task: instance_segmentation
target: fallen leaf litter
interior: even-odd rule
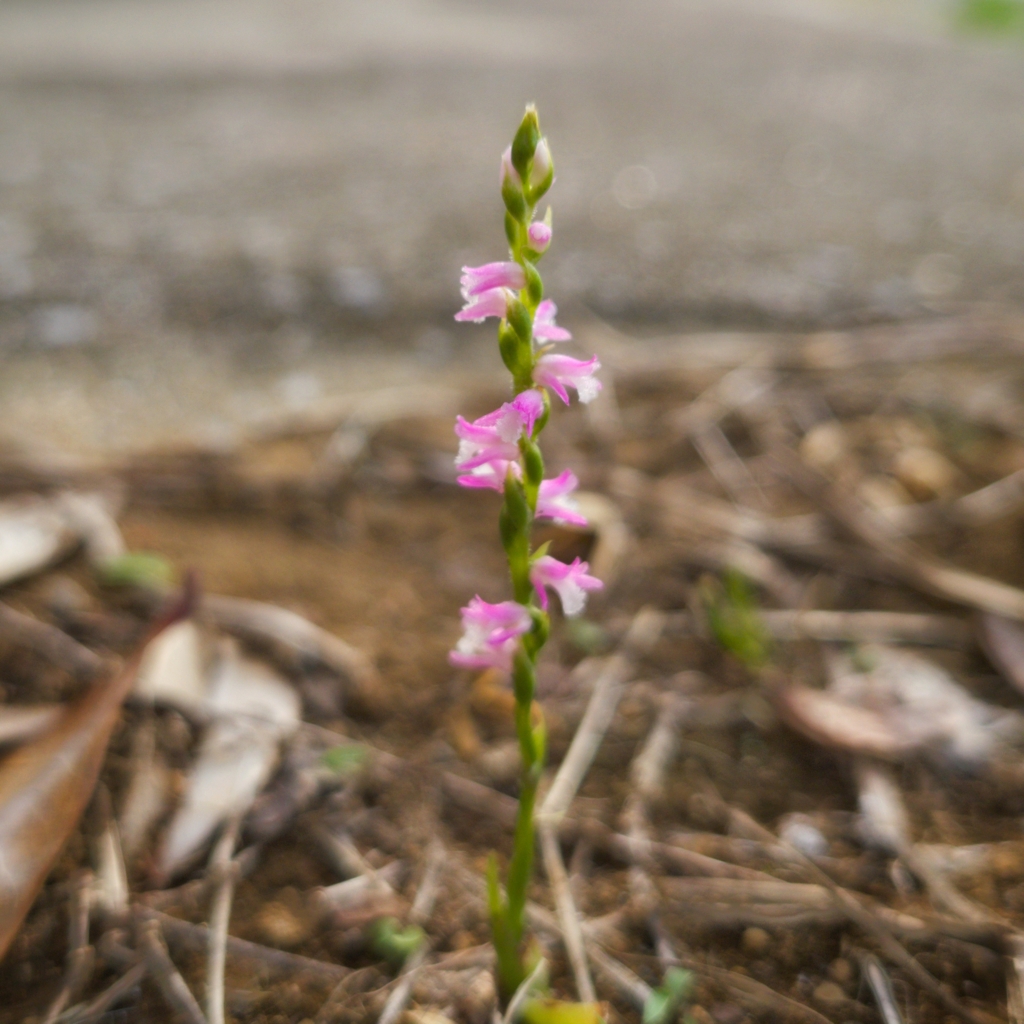
[[[567,412],[549,457],[579,468],[595,529],[545,531],[562,557],[587,556],[610,584],[582,627],[560,625],[539,683],[552,728],[552,784],[540,815],[543,859],[556,882],[536,881],[531,911],[555,992],[569,999],[592,982],[611,1019],[635,1020],[675,966],[694,971],[693,1021],[997,1020],[1024,1020],[1019,971],[1024,903],[1020,690],[1024,608],[1024,425],[1019,322],[992,311],[910,326],[798,337],[666,338],[638,345],[600,324],[589,331],[614,382],[615,408],[600,419]],[[152,453],[100,473],[0,459],[0,663],[3,685],[1,778],[59,731],[63,705],[111,682],[168,591],[140,550],[202,577],[195,615],[156,638],[143,657],[141,680],[116,723],[94,796],[79,820],[79,797],[51,799],[68,835],[25,918],[14,926],[0,978],[0,1021],[125,1019],[237,1020],[489,1021],[495,995],[481,894],[483,857],[507,851],[514,779],[505,681],[456,675],[445,662],[466,588],[500,598],[503,577],[481,496],[453,488],[446,409],[414,409],[368,395],[357,412],[256,437],[237,451]],[[752,584],[754,608],[732,621],[758,624],[757,665],[721,649],[708,603],[732,592],[707,582],[737,569]],[[1001,409],[971,401],[988,373],[1022,400]],[[636,644],[638,613],[647,608],[658,629]]]

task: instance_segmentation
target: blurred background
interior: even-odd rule
[[[352,391],[499,373],[490,327],[455,327],[459,266],[499,258],[503,248],[497,160],[527,101],[536,101],[556,159],[555,241],[544,272],[564,322],[582,339],[601,320],[638,337],[697,330],[822,329],[931,316],[985,303],[1011,307],[1024,301],[1024,6],[1021,0],[646,0],[626,5],[605,0],[395,0],[378,4],[339,0],[28,0],[0,5],[0,442],[15,450],[93,457],[171,443],[225,444],[253,425],[283,415],[312,413]]]

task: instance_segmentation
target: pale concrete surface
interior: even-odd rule
[[[556,156],[555,242],[545,275],[568,325],[588,308],[641,332],[715,325],[821,325],[904,317],[979,299],[1018,303],[1024,298],[1024,48],[949,35],[936,4],[677,0],[537,2],[266,0],[41,0],[0,5],[0,325],[2,437],[85,450],[134,447],[176,435],[218,436],[247,420],[316,402],[340,390],[448,375],[468,360],[486,362],[485,333],[453,325],[459,265],[501,256],[497,158],[527,99],[537,101]]]

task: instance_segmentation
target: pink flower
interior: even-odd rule
[[[521,436],[531,436],[536,419],[544,412],[544,398],[537,389],[529,389],[516,396],[512,402],[503,404],[500,408],[470,423],[461,416],[457,417],[455,432],[460,439],[460,446],[456,461],[456,468],[467,471],[497,460],[513,461],[519,458],[518,440]]]
[[[578,485],[578,479],[571,470],[565,470],[558,477],[544,481],[540,484],[536,512],[537,517],[568,525],[587,526],[587,519],[579,513],[577,504],[571,493]]]
[[[492,667],[508,671],[520,636],[531,628],[532,621],[529,611],[524,606],[512,601],[490,604],[476,596],[461,611],[464,634],[449,656],[450,662],[457,667],[475,669]]]
[[[523,268],[516,262],[495,262],[476,267],[463,266],[462,270],[461,289],[463,298],[467,300],[484,292],[497,288],[506,288],[519,290],[525,287],[525,274]]]
[[[548,585],[558,593],[564,613],[568,616],[573,616],[582,611],[586,601],[586,591],[602,589],[603,582],[587,573],[589,565],[577,558],[570,564],[566,564],[546,555],[537,559],[530,568],[530,578],[538,595],[541,606],[547,611],[548,601],[546,589]]]
[[[467,301],[462,310],[455,315],[456,321],[470,321],[478,323],[492,316],[502,318],[506,316],[508,303],[512,300],[512,293],[503,287],[499,287],[471,296],[464,296]]]
[[[557,326],[554,321],[557,310],[555,303],[549,299],[545,299],[538,305],[534,319],[533,332],[534,338],[540,341],[559,342],[571,340],[572,335],[566,330]]]
[[[503,494],[506,477],[510,468],[513,474],[517,479],[521,478],[522,472],[518,462],[497,459],[475,467],[467,473],[458,477],[457,481],[461,486],[472,489],[479,489],[488,488]]]
[[[539,254],[545,252],[549,246],[552,238],[552,229],[550,225],[542,221],[535,221],[530,224],[527,232],[529,244],[532,249]]]
[[[565,388],[570,387],[575,389],[581,402],[586,403],[594,399],[603,385],[592,375],[601,367],[597,355],[586,361],[577,360],[567,356],[555,354],[542,355],[538,360],[533,371],[533,379],[537,384],[549,387],[568,405],[570,399]]]

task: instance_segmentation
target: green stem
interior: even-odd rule
[[[525,911],[535,852],[534,815],[538,785],[544,768],[546,742],[542,721],[534,729],[533,714],[537,657],[547,638],[549,619],[535,604],[530,576],[531,532],[544,465],[537,441],[547,419],[547,411],[531,436],[520,443],[523,480],[508,475],[500,524],[515,600],[530,609],[535,621],[531,632],[524,635],[514,660],[513,681],[516,703],[515,718],[522,763],[521,783],[512,857],[509,863],[504,895],[500,893],[495,865],[489,878],[492,927],[497,958],[497,981],[503,1006],[528,973],[524,961]],[[525,206],[507,202],[506,228],[512,257],[527,273],[527,286],[518,295],[533,321],[544,285],[526,255],[528,232],[538,198],[524,187]],[[535,360],[532,337],[519,336],[519,357],[502,355],[514,373],[513,386],[516,395],[535,386],[532,377]],[[532,335],[521,326],[515,329]]]

